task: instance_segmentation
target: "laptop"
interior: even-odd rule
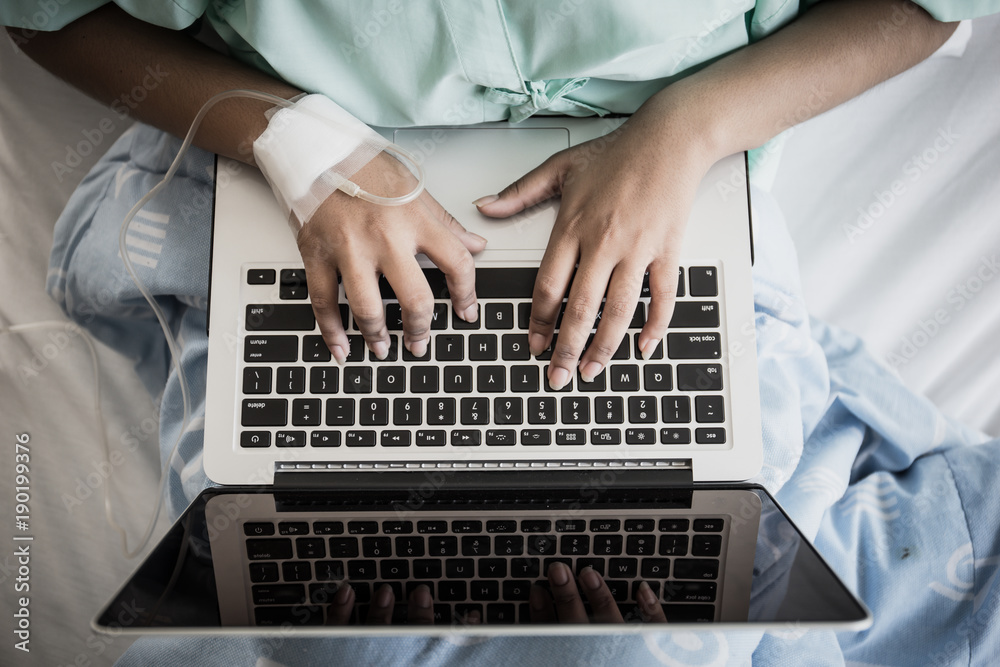
[[[381,287],[392,344],[389,359],[380,362],[366,350],[341,288],[341,314],[352,348],[343,368],[332,362],[315,325],[299,252],[262,174],[230,160],[218,159],[209,314],[209,358],[204,451],[206,473],[222,487],[204,491],[94,622],[105,630],[364,632],[578,633],[532,612],[528,601],[532,585],[544,587],[551,564],[562,561],[576,573],[589,566],[604,577],[625,621],[645,620],[634,602],[641,581],[649,584],[668,623],[796,623],[864,627],[871,618],[761,487],[739,483],[759,472],[762,458],[751,274],[753,252],[745,153],[714,164],[699,188],[684,241],[675,313],[663,345],[645,362],[637,352],[637,337],[649,305],[647,284],[624,341],[602,374],[587,384],[578,375],[559,392],[544,381],[551,348],[534,358],[526,350],[532,286],[558,207],[553,200],[505,220],[486,219],[470,202],[483,194],[497,192],[559,150],[593,139],[591,150],[599,153],[623,119],[535,118],[512,126],[500,122],[469,127],[379,130],[422,161],[428,190],[467,228],[490,241],[476,259],[480,319],[471,325],[453,315],[442,275],[425,257],[418,257],[437,300],[428,354],[417,360],[402,347],[399,307],[384,278]],[[408,598],[425,585],[433,600],[433,623],[408,624]],[[391,625],[368,625],[369,611],[386,588],[394,594]],[[348,616],[333,612],[332,599],[350,585],[354,607]],[[619,632],[643,623],[601,623],[587,631]],[[145,608],[122,623],[126,609]]]

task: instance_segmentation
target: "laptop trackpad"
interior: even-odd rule
[[[485,195],[497,193],[555,153],[569,147],[569,131],[564,128],[502,128],[490,129],[441,128],[435,129],[399,129],[394,132],[394,141],[421,160],[426,173],[426,189],[466,228],[488,239],[487,249],[476,259],[483,260],[517,260],[540,259],[548,240],[558,207],[558,200],[552,200],[505,219],[492,219],[482,215],[471,202]]]

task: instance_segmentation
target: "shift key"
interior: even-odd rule
[[[251,304],[246,306],[245,330],[250,331],[313,331],[315,327],[315,318],[311,304],[305,303],[297,304]]]

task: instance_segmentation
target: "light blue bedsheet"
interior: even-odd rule
[[[808,317],[801,295],[795,253],[779,210],[766,193],[754,191],[756,325],[764,435],[764,466],[760,478],[839,574],[874,612],[875,625],[865,633],[837,633],[789,627],[779,632],[658,632],[636,637],[505,638],[457,643],[442,639],[243,639],[143,638],[122,657],[123,665],[254,665],[260,655],[284,665],[357,664],[604,664],[731,665],[747,663],[830,665],[855,664],[933,665],[994,664],[1000,652],[997,585],[999,503],[993,489],[1000,443],[943,417],[928,401],[911,393],[851,334]],[[180,142],[143,125],[122,136],[81,185],[57,224],[47,289],[71,317],[97,337],[132,358],[148,389],[162,398],[160,441],[164,457],[180,431],[180,396],[161,333],[117,256],[117,232],[128,209],[161,178]],[[206,353],[205,318],[213,156],[192,148],[170,189],[146,208],[145,226],[133,232],[130,248],[140,259],[139,274],[165,309],[183,347],[183,362],[192,391],[193,418],[180,444],[180,463],[170,471],[170,506],[175,516],[206,483],[201,463]]]

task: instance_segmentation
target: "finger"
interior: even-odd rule
[[[433,601],[428,586],[423,583],[414,589],[410,596],[408,604],[407,623],[411,625],[429,625],[434,623]]]
[[[540,586],[534,584],[530,587],[529,594],[529,601],[530,619],[532,623],[543,624],[553,624],[557,622],[555,611],[552,599],[548,592]]]
[[[623,623],[623,619],[617,604],[610,590],[602,577],[593,568],[588,566],[582,569],[578,579],[592,610],[592,621],[596,623]]]
[[[306,275],[308,290],[316,320],[324,341],[338,365],[345,362],[349,345],[339,310],[339,291],[336,267],[328,261],[303,255],[303,259]]]
[[[391,624],[393,612],[394,600],[394,595],[391,587],[387,584],[383,584],[376,592],[372,599],[368,612],[367,621],[367,625],[387,625]]]
[[[549,370],[549,383],[556,390],[567,384],[575,372],[578,361],[586,345],[607,287],[612,267],[606,265],[602,260],[591,257],[586,260],[582,259],[573,280],[559,332],[558,342],[553,352]]]
[[[557,562],[551,565],[548,572],[548,578],[550,585],[550,590],[558,618],[560,623],[587,623],[588,619],[583,603],[569,567],[563,563]]]
[[[575,239],[564,236],[554,242],[550,239],[537,273],[533,290],[529,324],[529,349],[532,355],[538,356],[548,347],[560,311],[574,271],[579,251],[579,247]]]
[[[340,268],[346,296],[355,320],[373,354],[379,359],[383,359],[388,355],[390,339],[385,323],[384,310],[378,283],[378,275],[371,264],[360,266],[365,260],[357,260],[346,263]]]
[[[401,308],[403,325],[403,342],[414,356],[423,357],[426,353],[430,335],[430,327],[434,304],[432,292],[419,265],[413,256],[395,253],[382,270],[395,293]]]
[[[644,581],[639,584],[636,596],[639,609],[645,621],[652,623],[667,623],[663,609],[657,600],[657,596],[647,583]]]
[[[451,230],[441,225],[434,225],[429,228],[423,237],[419,250],[425,253],[445,275],[454,311],[467,322],[474,322],[478,316],[478,309],[475,288],[475,263],[469,251]]]
[[[666,333],[673,311],[677,288],[677,261],[670,255],[669,257],[658,259],[649,265],[650,302],[647,320],[639,336],[639,348],[642,352],[644,359],[648,359],[662,341]]]
[[[501,218],[510,216],[559,194],[568,161],[565,153],[561,152],[554,155],[537,167],[523,176],[496,195],[488,195],[479,199],[474,202],[480,212],[489,217]]]
[[[430,194],[425,192],[417,201],[422,205],[427,213],[443,227],[459,240],[469,253],[475,254],[482,251],[487,246],[487,239],[477,234],[468,231],[449,213]]]
[[[581,379],[585,382],[591,382],[606,366],[617,349],[631,321],[641,290],[644,267],[636,266],[628,266],[623,263],[614,268],[603,307],[601,318],[595,337],[584,353],[580,365]]]
[[[327,625],[348,625],[354,607],[355,595],[353,589],[346,580],[339,583],[339,587],[327,608]]]

